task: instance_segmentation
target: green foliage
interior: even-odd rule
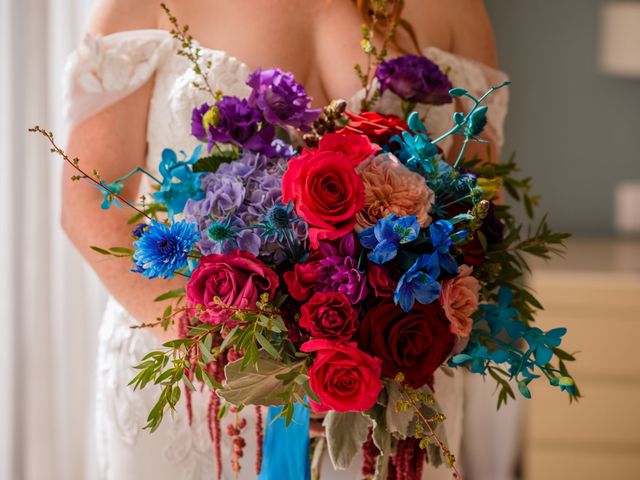
[[[224,151],[221,150],[198,160],[193,166],[193,173],[202,172],[208,172],[215,173],[222,164],[231,162],[238,159],[238,152],[236,148],[232,150]]]

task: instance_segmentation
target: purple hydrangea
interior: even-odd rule
[[[286,158],[270,158],[265,155],[248,152],[244,152],[238,160],[222,164],[215,173],[205,174],[200,181],[204,192],[204,198],[196,201],[192,200],[188,201],[184,211],[188,219],[197,223],[202,235],[196,246],[205,255],[215,253],[227,253],[237,247],[258,255],[266,261],[278,263],[286,259],[286,251],[282,243],[263,236],[260,228],[254,227],[263,220],[269,209],[282,201],[281,180],[286,167]],[[294,224],[293,234],[300,241],[307,239],[307,225],[301,221]]]
[[[411,55],[403,55],[381,63],[377,67],[375,75],[379,82],[382,92],[390,90],[404,100],[411,102],[436,105],[446,104],[452,101],[449,91],[452,87],[451,82],[435,63],[423,56]]]
[[[320,262],[320,266],[318,270],[317,290],[321,292],[342,292],[353,305],[362,301],[368,293],[368,289],[365,272],[358,268],[358,262],[359,256],[354,235],[350,233],[335,242],[320,242],[320,251],[324,257]]]
[[[253,89],[249,102],[256,105],[270,124],[283,127],[289,126],[306,131],[310,129],[311,124],[319,117],[320,110],[310,109],[311,100],[303,86],[296,81],[293,74],[276,69],[262,70],[258,69],[250,75],[247,84]]]
[[[252,105],[248,100],[235,97],[225,96],[213,106],[215,114],[207,118],[208,113],[212,108],[206,103],[193,110],[191,126],[193,135],[201,141],[207,141],[210,152],[216,143],[228,143],[236,145],[250,151],[272,155],[273,151],[272,143],[275,137],[275,129],[270,125],[265,123],[261,111]]]

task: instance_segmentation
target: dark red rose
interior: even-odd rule
[[[255,308],[257,302],[261,293],[268,293],[271,298],[279,285],[278,275],[250,253],[242,250],[235,250],[229,254],[214,254],[203,257],[197,267],[193,272],[186,286],[186,295],[190,306],[195,308],[199,306],[210,307],[201,314],[200,320],[207,323],[216,323],[227,319],[230,315],[227,310],[211,308],[215,306],[214,298],[219,297],[224,304],[242,308]]]
[[[470,241],[464,244],[459,247],[460,251],[462,254],[463,260],[461,263],[476,267],[482,265],[486,260],[486,253],[482,245],[478,239],[476,234],[474,238]]]
[[[431,382],[436,369],[443,364],[451,352],[455,341],[455,336],[449,331],[450,323],[438,301],[427,305],[417,304],[411,312],[407,314],[390,300],[384,300],[365,313],[360,330],[359,343],[363,350],[382,360],[382,375],[393,379],[398,373],[402,373],[412,387],[417,388]]]
[[[333,340],[349,341],[357,329],[358,323],[358,314],[345,295],[339,292],[329,292],[325,293],[319,292],[313,295],[310,300],[301,307],[300,327],[306,330],[310,333],[312,338],[321,338]]]
[[[320,261],[323,257],[319,251],[313,251],[305,263],[296,264],[293,271],[285,272],[283,276],[289,290],[290,295],[296,300],[301,301],[307,300],[312,294],[318,279],[318,270],[320,267]]]
[[[320,140],[318,147],[318,151],[328,151],[342,154],[347,158],[355,168],[366,159],[381,150],[380,146],[374,144],[364,135],[351,134],[347,135],[338,133],[331,133],[323,136]]]
[[[401,117],[393,115],[385,115],[374,112],[364,112],[357,114],[347,111],[346,114],[350,119],[346,126],[336,132],[344,134],[359,134],[366,135],[372,143],[383,145],[387,144],[393,135],[399,135],[404,131],[410,130],[407,124]]]
[[[397,283],[393,281],[388,270],[385,266],[380,265],[369,262],[367,266],[367,279],[373,290],[376,297],[389,297],[393,295]]]

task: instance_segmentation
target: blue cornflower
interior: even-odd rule
[[[529,345],[530,349],[535,355],[535,361],[537,365],[542,367],[547,365],[551,360],[553,356],[552,348],[557,347],[561,344],[561,338],[566,334],[567,330],[566,328],[555,328],[545,333],[541,329],[534,327],[526,331],[523,336]]]
[[[413,112],[409,117],[407,122],[411,132],[404,131],[401,135],[394,135],[390,140],[389,145],[398,145],[398,147],[392,151],[402,163],[406,165],[411,170],[422,174],[423,172],[430,176],[434,174],[435,170],[431,160],[438,154],[438,149],[431,141],[426,132],[426,127],[420,119],[418,112]]]
[[[200,177],[204,174],[199,172],[195,174],[192,170],[192,165],[198,161],[203,146],[199,145],[194,151],[189,159],[186,161],[186,154],[182,151],[183,160],[179,160],[176,152],[170,149],[163,150],[159,170],[163,178],[160,190],[153,194],[155,200],[165,205],[169,214],[170,218],[183,211],[186,203],[190,199],[195,200],[199,200],[204,197],[204,193],[201,188]]]
[[[440,284],[437,280],[440,270],[437,264],[437,258],[433,255],[422,255],[416,261],[412,267],[403,275],[398,284],[394,293],[394,300],[405,312],[409,312],[413,307],[416,300],[422,304],[429,304],[439,298],[440,292]]]
[[[458,273],[458,265],[450,251],[453,241],[451,237],[454,229],[452,224],[445,220],[438,220],[430,225],[429,230],[431,241],[433,245],[434,251],[438,267],[454,275]]]
[[[374,263],[379,264],[383,264],[395,258],[401,245],[409,243],[415,240],[418,236],[420,232],[420,226],[415,215],[410,216],[400,217],[395,214],[391,214],[379,220],[374,227],[369,227],[363,230],[359,235],[360,241],[363,247],[372,250],[367,257]]]
[[[133,244],[136,250],[133,256],[133,260],[137,267],[137,271],[141,271],[142,275],[150,279],[160,277],[165,278],[172,278],[176,272],[187,266],[188,256],[196,242],[200,237],[196,224],[183,220],[168,225],[154,220],[143,233],[140,239]]]
[[[520,338],[526,330],[526,325],[519,320],[520,315],[517,309],[511,307],[511,303],[513,294],[510,288],[506,286],[502,286],[498,293],[498,304],[482,304],[479,308],[480,312],[489,325],[491,332],[495,335],[499,334],[502,330],[506,330],[510,338],[513,340]]]

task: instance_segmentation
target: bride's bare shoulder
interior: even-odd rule
[[[98,0],[90,17],[87,28],[88,32],[95,34],[100,34],[105,35],[116,32],[130,30],[157,28],[159,15],[161,11],[158,0]]]

